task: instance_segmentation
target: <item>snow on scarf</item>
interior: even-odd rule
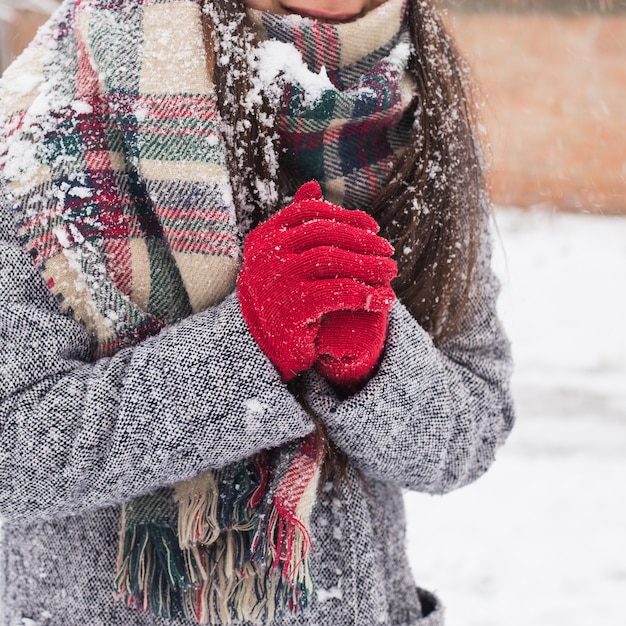
[[[13,204],[20,239],[62,310],[83,324],[93,339],[93,360],[110,355],[160,331],[165,326],[216,303],[233,289],[239,264],[239,239],[214,88],[206,69],[199,2],[192,0],[69,0],[3,78],[0,117],[0,168]],[[203,625],[271,619],[279,612],[303,610],[311,598],[309,515],[314,505],[323,447],[315,435],[123,504],[115,589],[131,606],[165,616],[182,615]],[[319,49],[318,36],[334,37],[337,61],[329,66],[331,83],[311,103],[297,83],[285,85],[286,108],[279,124],[294,188],[303,179],[317,177],[331,195],[350,206],[362,201],[383,183],[402,143],[396,130],[411,93],[401,89],[402,61],[392,49],[398,43],[401,1],[393,0],[393,29],[374,27],[371,14],[359,21],[368,27],[358,46],[345,24],[337,27],[264,15],[256,26],[295,44],[312,70],[319,72],[322,58],[312,62],[311,49]],[[383,141],[371,146],[356,136],[379,128]]]
[[[329,24],[295,16],[285,16],[250,10],[260,40],[271,38],[272,42],[265,43],[270,53],[262,56],[260,63],[267,73],[283,70],[288,81],[283,98],[283,109],[277,122],[282,151],[281,165],[288,173],[288,191],[292,193],[306,181],[314,179],[321,184],[325,199],[348,209],[368,210],[373,200],[387,180],[413,132],[414,117],[408,109],[415,96],[414,81],[405,70],[410,51],[409,31],[401,25],[406,6],[403,0],[389,0],[357,21],[345,24]],[[288,49],[279,49],[275,42],[283,42],[297,49],[310,73],[303,77],[296,60]]]

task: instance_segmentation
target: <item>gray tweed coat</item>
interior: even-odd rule
[[[217,306],[192,316],[136,346],[94,363],[87,361],[89,338],[78,323],[61,314],[36,270],[17,241],[12,216],[0,200],[0,511],[3,521],[1,580],[3,624],[14,626],[180,625],[184,622],[137,613],[112,598],[112,581],[118,538],[120,502],[302,436],[313,429],[311,421],[278,378],[278,374],[249,334],[234,293]],[[325,421],[334,442],[350,456],[353,486],[325,490],[314,509],[312,570],[318,592],[311,607],[298,617],[288,616],[275,623],[317,626],[434,626],[444,623],[439,601],[414,585],[404,550],[405,526],[401,488],[439,494],[472,482],[487,469],[512,425],[509,345],[495,314],[497,283],[490,269],[489,238],[485,235],[471,303],[476,315],[462,324],[457,335],[439,350],[399,302],[392,311],[387,344],[379,372],[360,393],[341,401],[319,376],[308,377],[309,401]],[[354,476],[357,467],[367,479],[365,485]]]
[[[186,622],[137,612],[112,598],[121,502],[301,437],[314,429],[309,415],[296,402],[250,334],[240,312],[236,293],[133,347],[123,349],[112,357],[91,361],[91,337],[79,323],[62,313],[16,237],[14,221],[0,186],[0,515],[3,520],[0,567],[2,624],[13,626],[181,626]],[[497,284],[490,269],[489,238],[485,233],[469,309],[475,313],[463,321],[456,336],[438,348],[400,303],[392,310],[386,347],[379,371],[360,393],[343,400],[316,374],[306,377],[308,401],[326,424],[331,438],[350,457],[350,485],[324,485],[311,517],[313,549],[311,567],[317,593],[306,612],[276,619],[277,626],[441,626],[444,614],[438,600],[415,586],[404,550],[405,525],[401,488],[440,494],[474,480],[487,469],[512,425],[509,346],[495,315]],[[116,2],[101,4],[119,7],[114,19],[89,21],[92,43],[108,61],[112,49],[123,56],[100,67],[116,79],[136,75],[134,48],[112,44],[92,29],[98,22],[105,33],[121,33],[117,18],[125,17],[135,33],[135,16]],[[154,36],[151,62],[162,91],[161,36]],[[64,69],[65,49],[59,46],[46,70]],[[18,109],[32,76],[27,72],[17,81]],[[199,10],[196,2],[180,2],[167,15]],[[142,70],[142,86],[152,89],[151,73]],[[176,40],[193,40],[176,26]],[[134,4],[167,8],[167,1]],[[65,90],[67,74],[62,72],[57,88]],[[181,27],[200,22],[181,18]],[[187,66],[174,66],[174,79]],[[135,93],[124,81],[122,94]],[[177,160],[176,175],[182,177],[182,164]],[[153,159],[162,158],[162,141]],[[219,171],[219,160],[208,164]]]

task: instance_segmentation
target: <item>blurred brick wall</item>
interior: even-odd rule
[[[469,60],[487,103],[482,115],[489,137],[490,182],[495,203],[522,206],[546,205],[563,210],[626,213],[626,0],[440,0],[450,7],[448,19],[462,52]],[[31,39],[43,16],[19,10],[20,20],[10,37],[11,50],[14,55]]]
[[[7,35],[7,47],[10,58],[16,57],[28,44],[33,38],[36,32],[39,27],[47,17],[39,12],[15,9],[14,12],[16,18],[14,23],[8,24],[5,31]]]
[[[592,12],[599,13],[618,13],[626,10],[626,0],[439,0],[439,4],[457,11],[482,12],[491,11],[510,12],[514,11],[521,12],[548,12],[560,14],[579,14]]]
[[[616,12],[612,14],[580,13],[556,14],[552,12],[524,13],[496,11],[479,13],[452,10],[449,15],[451,26],[461,50],[469,60],[487,104],[482,116],[491,142],[490,158],[492,195],[496,203],[529,206],[543,204],[567,210],[626,214],[626,13]]]

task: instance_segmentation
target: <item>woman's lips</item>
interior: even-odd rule
[[[289,13],[294,13],[304,17],[331,22],[345,22],[353,20],[360,16],[360,12],[343,12],[339,13],[335,12],[312,9],[301,7],[293,7],[282,3],[282,8]]]

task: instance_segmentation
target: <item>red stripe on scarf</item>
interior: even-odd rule
[[[158,120],[172,118],[192,118],[195,120],[204,120],[216,122],[220,121],[216,109],[216,97],[204,96],[174,95],[159,96],[143,95],[137,98],[137,109],[145,111],[147,118],[151,120]]]
[[[106,253],[106,259],[107,273],[114,285],[120,292],[129,297],[132,292],[132,257],[129,238],[124,237],[116,239],[108,238],[104,240],[104,244]]]

